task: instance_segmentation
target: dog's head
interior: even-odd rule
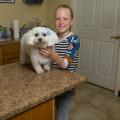
[[[26,37],[23,38],[27,39],[27,44],[35,46],[40,48],[44,48],[48,46],[52,46],[57,43],[58,43],[58,37],[56,33],[50,29],[45,27],[36,27],[31,30],[27,32],[29,33],[26,33]]]

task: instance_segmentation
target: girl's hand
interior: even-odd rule
[[[59,66],[64,69],[68,67],[64,67],[63,65],[65,60],[63,60],[65,59],[61,57],[55,52],[54,51],[52,47],[49,47],[45,48],[39,49],[39,53],[43,55],[44,57],[49,58],[58,64],[58,66]]]
[[[41,54],[45,57],[50,58],[52,53],[53,52],[52,47],[49,47],[45,48],[39,49],[40,54]]]

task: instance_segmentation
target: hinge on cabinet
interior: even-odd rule
[[[120,97],[120,89],[118,92],[118,96]]]

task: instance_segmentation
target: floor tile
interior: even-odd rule
[[[114,94],[114,92],[101,87],[97,86],[93,84],[88,83],[88,84],[81,87],[78,86],[76,90],[76,95],[74,99],[73,104],[72,103],[71,108],[69,116],[69,120],[120,120],[120,97],[116,97]]]

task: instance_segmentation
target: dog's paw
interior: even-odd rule
[[[45,71],[42,69],[40,70],[36,70],[37,75],[38,74],[41,74]]]
[[[44,71],[41,66],[37,65],[36,68],[34,65],[34,68],[37,74],[42,74]]]
[[[46,71],[50,70],[50,65],[46,64],[44,65],[43,66],[44,70],[48,70]]]

